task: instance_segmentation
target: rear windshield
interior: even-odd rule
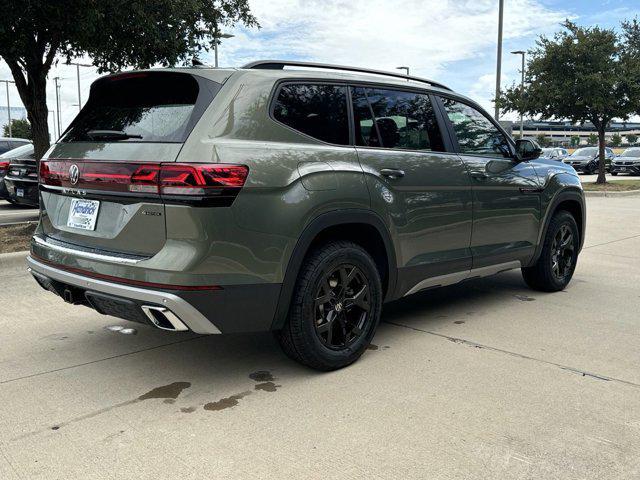
[[[62,142],[157,142],[180,143],[185,141],[191,130],[221,85],[189,74],[166,72],[136,72],[103,78],[93,84],[88,102],[62,137]]]

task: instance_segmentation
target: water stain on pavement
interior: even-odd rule
[[[379,349],[379,346],[374,344],[370,344],[367,346],[367,350],[374,350],[374,351]]]
[[[266,383],[262,383],[255,385],[254,389],[257,390],[261,390],[267,392],[275,392],[282,385],[277,385],[273,382],[264,382]]]
[[[465,324],[465,321],[459,320],[452,322],[455,324]]]
[[[219,411],[237,406],[240,400],[252,393],[251,391],[246,391],[222,399],[216,402],[211,402],[204,405],[204,409],[210,411]]]
[[[173,382],[173,383],[163,386],[155,388],[148,392],[138,397],[138,400],[144,400],[156,398],[165,399],[176,399],[182,392],[182,391],[191,386],[191,382]]]
[[[515,299],[516,298],[522,301],[535,301],[535,298],[524,295],[515,295]]]
[[[194,407],[183,407],[179,410],[183,413],[192,413],[197,409]]]
[[[250,374],[249,378],[257,382],[263,382],[274,381],[275,379],[271,373],[272,372],[266,371],[257,371]]]

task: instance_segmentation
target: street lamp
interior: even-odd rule
[[[522,59],[522,64],[521,75],[522,73],[521,82],[521,99],[522,103],[521,107],[523,107],[524,94],[525,72],[525,60],[526,52],[521,50],[510,52],[515,55],[521,55]],[[523,139],[523,116],[524,112],[521,108],[520,115],[520,139]]]
[[[499,119],[499,107],[497,102],[500,95],[501,75],[502,47],[503,27],[504,5],[504,0],[499,0],[499,5],[498,38],[497,53],[496,84],[495,99],[496,102],[495,107],[494,117],[497,122]]]
[[[408,76],[410,75],[410,71],[409,67],[404,66],[396,67],[396,69],[400,70],[404,70],[406,71],[406,75]]]
[[[60,108],[59,93],[60,87],[59,83],[60,77],[54,77],[55,88],[56,100],[57,123],[57,135],[56,139],[60,137]]]
[[[10,106],[9,88],[8,87],[9,83],[15,83],[14,81],[8,80],[0,80],[0,82],[4,82],[6,87],[7,110],[8,114],[8,127],[9,137],[12,137],[12,124]]]
[[[77,74],[77,79],[78,101],[78,105],[80,111],[82,107],[81,97],[80,76],[80,67],[90,67],[94,66],[90,64],[85,64],[74,62],[68,62],[67,65],[74,65],[76,66]]]
[[[218,44],[221,38],[231,38],[235,36],[232,34],[224,33],[220,33],[216,32],[214,35],[214,41],[215,63],[215,68],[218,68]]]

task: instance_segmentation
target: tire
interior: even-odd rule
[[[562,290],[568,285],[574,273],[577,262],[580,234],[575,219],[569,212],[561,210],[555,213],[551,220],[544,239],[542,251],[537,261],[534,265],[522,269],[523,278],[529,287],[535,290],[550,292],[554,292]],[[560,239],[566,239],[568,234],[572,235],[569,243],[563,248],[564,242]],[[559,249],[562,253],[558,254]]]
[[[283,329],[275,334],[288,357],[316,370],[328,371],[339,369],[349,365],[359,358],[372,340],[380,319],[382,300],[382,289],[380,275],[371,256],[357,244],[346,241],[332,241],[317,248],[308,255],[301,268],[295,287],[287,321]]]
[[[618,172],[610,172],[612,176],[617,176],[618,174]]]

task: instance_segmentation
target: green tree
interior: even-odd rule
[[[612,136],[611,143],[613,147],[619,147],[622,143],[622,137],[618,134],[617,133]]]
[[[550,142],[550,140],[543,134],[539,134],[536,136],[536,140],[537,142],[541,147],[545,147],[549,146]]]
[[[0,0],[0,8],[3,18],[0,24],[0,55],[9,66],[32,128],[36,157],[40,158],[49,146],[49,137],[47,120],[46,79],[53,62],[60,58],[68,60],[88,54],[101,72],[115,71],[128,67],[144,68],[156,65],[170,66],[184,61],[201,51],[210,49],[217,40],[215,32],[239,23],[248,26],[259,26],[250,11],[248,0],[64,0]]]
[[[32,139],[32,134],[31,127],[29,123],[26,119],[11,119],[11,135],[17,138]],[[3,132],[4,136],[9,136],[9,125],[5,124],[3,127]]]
[[[627,141],[629,145],[635,145],[638,140],[638,136],[634,134],[627,134],[626,137]]]
[[[534,49],[530,51],[524,89],[515,84],[500,95],[498,105],[505,111],[523,112],[528,115],[546,118],[567,119],[577,123],[591,122],[597,128],[600,154],[598,183],[605,183],[605,128],[613,118],[627,119],[631,115],[640,111],[640,25],[637,20],[622,23],[621,34],[614,30],[597,27],[581,27],[568,20],[563,25],[564,29],[551,38],[541,35]]]
[[[580,136],[576,135],[572,136],[571,135],[570,144],[572,147],[576,147],[579,146],[580,142]]]
[[[588,144],[591,146],[597,146],[598,144],[598,140],[599,138],[597,134],[591,133],[588,137]]]

